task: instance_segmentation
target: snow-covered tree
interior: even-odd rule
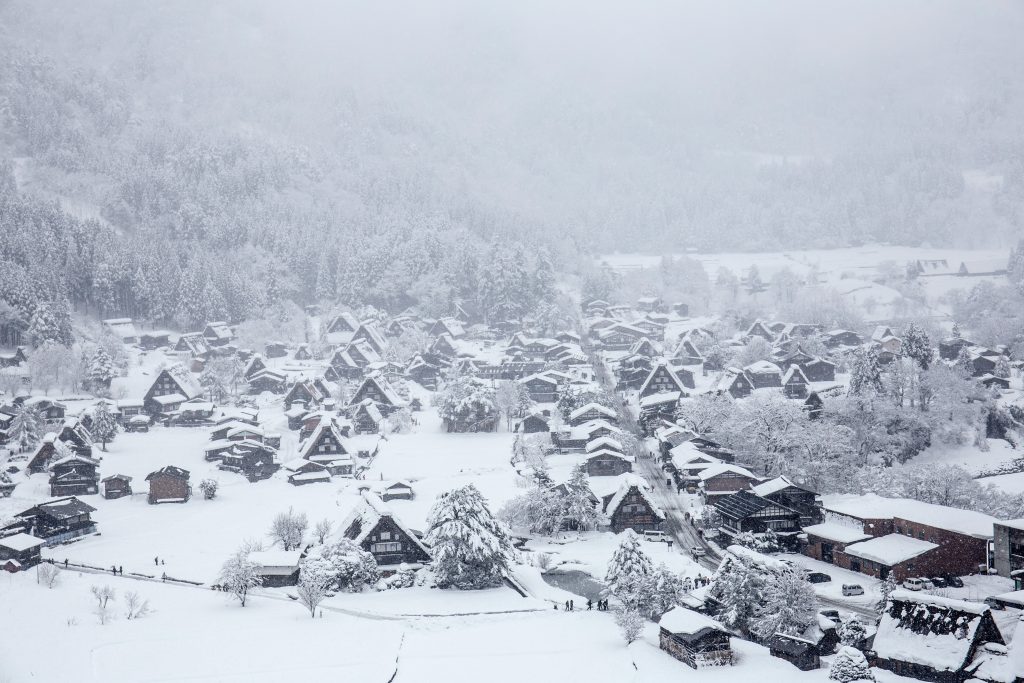
[[[374,556],[361,548],[349,539],[342,539],[336,543],[319,546],[312,551],[303,564],[303,571],[316,572],[328,576],[328,587],[334,590],[341,590],[349,592],[359,592],[376,583],[380,577],[380,571]]]
[[[903,332],[901,349],[903,355],[911,359],[923,370],[927,370],[931,363],[933,355],[930,337],[924,329],[915,323],[910,323]]]
[[[281,512],[274,517],[268,535],[281,544],[285,551],[300,547],[302,543],[305,533],[308,528],[308,519],[305,513],[297,513],[291,507],[285,512]]]
[[[851,615],[848,619],[841,622],[837,629],[841,644],[845,646],[855,647],[864,641],[868,634],[864,625],[856,615]]]
[[[879,600],[875,607],[876,611],[881,612],[885,610],[887,603],[892,592],[898,588],[898,584],[895,579],[894,575],[890,573],[881,583],[879,586]]]
[[[1011,366],[1008,359],[1005,355],[1002,355],[997,359],[993,373],[996,377],[1007,378],[1011,377]]]
[[[642,634],[645,622],[643,615],[639,611],[626,607],[615,609],[614,620],[620,631],[626,643],[630,644],[638,639]]]
[[[245,607],[248,594],[251,589],[262,585],[262,581],[257,564],[249,559],[249,550],[243,547],[230,556],[225,562],[221,569],[218,580],[225,591],[232,593],[239,601],[242,607]]]
[[[754,609],[754,617],[751,622],[751,632],[764,641],[776,633],[796,635],[801,633],[814,623],[817,609],[817,598],[803,571],[790,567],[783,569],[767,572],[764,578],[760,604]]]
[[[204,496],[204,499],[211,500],[215,498],[219,488],[219,482],[215,479],[209,478],[205,478],[200,482],[199,487]]]
[[[504,380],[498,382],[494,397],[494,402],[499,412],[506,419],[506,429],[511,430],[512,421],[526,416],[533,405],[533,402],[525,386],[518,381]]]
[[[108,585],[102,587],[94,585],[90,589],[93,596],[97,601],[97,607],[93,610],[101,625],[105,625],[112,617],[112,610],[109,603],[116,600],[116,593],[114,589]]]
[[[90,428],[90,432],[93,438],[101,442],[102,449],[106,451],[108,442],[114,439],[118,431],[118,424],[115,418],[111,413],[106,402],[102,401],[98,403],[93,412],[92,421]]]
[[[846,646],[841,648],[834,657],[829,670],[828,679],[843,683],[854,683],[860,681],[875,681],[874,676],[863,653],[852,647]]]
[[[756,616],[758,606],[761,604],[764,580],[762,571],[750,563],[730,554],[723,560],[713,578],[710,593],[722,606],[715,618],[726,626],[742,633],[751,633],[751,625]]]
[[[427,519],[429,527],[425,539],[433,553],[433,567],[439,586],[443,588],[476,589],[500,585],[512,554],[512,543],[506,527],[492,516],[483,497],[472,483],[439,495]]]
[[[736,403],[727,392],[700,394],[682,403],[678,412],[679,422],[699,435],[705,435],[714,434],[735,410]]]
[[[11,442],[19,444],[21,449],[25,450],[39,442],[43,435],[44,423],[38,412],[23,403],[16,406],[9,432]]]
[[[37,348],[47,342],[54,343],[65,347],[70,345],[73,340],[71,329],[70,314],[66,305],[52,302],[40,302],[36,307],[30,319],[28,331],[28,335],[32,342],[33,347]]]
[[[881,367],[878,347],[872,344],[858,348],[854,353],[851,368],[851,374],[848,392],[852,395],[861,395],[869,393],[881,393],[884,389],[881,377]]]
[[[739,366],[744,367],[761,360],[771,360],[773,356],[773,349],[771,343],[759,336],[754,336],[735,354],[734,363]]]
[[[647,614],[653,618],[659,617],[680,604],[687,593],[683,576],[669,569],[664,563],[660,563],[654,570],[642,583],[640,591],[642,597],[640,601],[646,609]]]
[[[333,528],[333,522],[328,518],[324,518],[317,522],[313,530],[313,534],[319,544],[323,545],[332,532]]]
[[[972,376],[974,371],[973,360],[967,346],[962,346],[959,351],[957,357],[954,362],[953,366],[962,377],[966,378]]]
[[[323,563],[318,562],[304,563],[301,568],[296,590],[300,602],[310,611],[311,617],[315,617],[317,608],[330,591],[332,576]]]
[[[434,397],[438,402],[440,415],[448,432],[486,432],[495,430],[498,422],[498,410],[494,401],[494,391],[473,377],[463,376],[450,382]]]
[[[512,528],[525,530],[537,534],[553,534],[560,529],[563,516],[563,499],[548,486],[537,484],[524,493],[509,500],[498,512],[498,517]]]
[[[112,358],[105,348],[101,346],[96,348],[89,361],[86,376],[86,380],[93,391],[100,392],[109,390],[111,382],[116,375]]]
[[[148,600],[144,599],[140,594],[134,591],[128,591],[124,594],[126,611],[125,615],[127,620],[132,620],[140,618],[150,613],[151,609]]]
[[[641,549],[638,535],[631,529],[627,529],[622,533],[620,543],[610,559],[605,576],[605,582],[609,590],[628,608],[639,609],[646,607],[645,583],[654,570],[650,559]]]
[[[566,482],[565,493],[562,503],[563,511],[563,524],[569,528],[581,530],[589,530],[597,526],[598,514],[594,501],[595,497],[590,487],[585,464],[581,463],[572,469],[570,479]]]

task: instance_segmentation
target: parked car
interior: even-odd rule
[[[947,574],[942,577],[945,580],[948,587],[959,588],[963,588],[964,584],[963,580],[958,576]]]
[[[864,595],[865,592],[863,587],[858,584],[843,584],[842,589],[842,595],[846,597],[853,596]]]
[[[932,577],[928,580],[930,580],[934,587],[935,588],[944,588],[948,585],[946,581],[941,577]]]
[[[922,590],[931,590],[935,588],[935,586],[930,579],[922,577],[919,579],[922,583]]]
[[[908,578],[903,581],[902,586],[905,589],[913,591],[920,591],[924,589],[924,583],[922,579],[916,578]]]
[[[696,560],[707,555],[707,551],[703,548],[695,546],[690,549],[690,554],[693,559]]]
[[[126,432],[149,432],[150,420],[149,416],[137,415],[130,418],[125,425],[124,428]]]
[[[656,530],[646,530],[642,532],[643,537],[648,541],[652,541],[665,542],[669,540],[668,536],[666,535],[664,531]]]
[[[811,572],[807,574],[808,581],[813,584],[824,583],[830,582],[833,578],[831,576],[825,573],[821,572]]]

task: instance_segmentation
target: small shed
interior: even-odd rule
[[[18,571],[27,569],[40,563],[41,559],[40,550],[46,541],[25,533],[18,533],[0,539],[0,565],[10,571]]]
[[[802,671],[807,671],[820,668],[820,659],[818,649],[816,644],[799,636],[777,633],[769,639],[768,646],[771,655],[788,661]]]
[[[269,587],[293,586],[298,583],[299,567],[302,551],[298,550],[289,551],[275,550],[257,551],[249,553],[248,559],[257,565],[257,571],[262,581],[262,586]]]
[[[731,665],[733,661],[729,634],[720,623],[705,615],[684,607],[675,607],[660,618],[659,641],[660,648],[675,658],[695,669],[717,666]]]
[[[146,479],[149,483],[148,503],[153,504],[167,502],[183,503],[188,501],[191,496],[192,491],[189,481],[190,473],[186,470],[173,466],[167,466],[147,475]]]
[[[122,497],[132,495],[132,490],[131,485],[132,477],[121,474],[115,474],[101,479],[103,497],[107,499],[116,499]]]

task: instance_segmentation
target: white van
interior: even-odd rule
[[[646,530],[642,532],[642,534],[646,541],[651,541],[666,542],[670,539],[664,531],[656,530]]]
[[[908,578],[903,581],[902,586],[905,589],[913,591],[920,591],[925,589],[925,583],[922,579],[918,578]]]

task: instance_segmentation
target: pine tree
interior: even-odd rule
[[[647,613],[653,618],[659,617],[680,604],[687,592],[684,586],[684,581],[683,577],[669,569],[663,562],[646,579],[643,583],[640,591],[642,598],[640,602],[645,605]]]
[[[500,585],[507,570],[512,552],[511,540],[505,527],[493,517],[483,497],[473,484],[440,494],[428,517],[429,528],[424,540],[433,550],[433,565],[438,584],[441,588],[476,589]]]
[[[650,558],[641,550],[638,535],[631,529],[627,529],[623,532],[621,542],[610,559],[605,576],[605,582],[612,594],[628,607],[637,608],[643,600],[643,590],[646,579],[654,572]]]
[[[574,468],[566,485],[566,493],[564,501],[564,520],[567,527],[582,530],[588,530],[594,528],[599,517],[594,502],[594,495],[590,487],[585,464],[581,463]]]
[[[39,442],[43,434],[43,421],[38,413],[23,403],[16,407],[9,431],[9,437],[11,441],[20,444],[21,449],[25,450]]]
[[[846,646],[841,648],[835,656],[829,670],[829,679],[843,683],[853,683],[857,681],[874,681],[874,677],[866,659],[861,652],[851,647]]]
[[[107,451],[107,443],[115,438],[118,430],[118,425],[116,420],[109,410],[105,401],[101,401],[96,407],[93,413],[93,421],[90,430],[93,437],[101,442],[103,451]]]
[[[973,360],[967,346],[962,346],[954,363],[954,367],[961,376],[965,378],[973,376],[974,370]]]
[[[881,393],[884,389],[881,374],[881,367],[878,348],[872,344],[858,348],[855,353],[851,369],[851,375],[848,393],[852,395],[865,395],[871,393]]]
[[[34,348],[37,348],[47,341],[62,344],[68,341],[67,336],[62,329],[62,324],[59,313],[52,302],[40,302],[36,307],[30,319],[28,333]]]
[[[751,623],[751,631],[764,641],[776,633],[784,633],[794,635],[801,633],[814,622],[817,608],[817,598],[810,583],[802,570],[788,568],[770,572],[765,575],[760,604],[754,609],[754,617]]]
[[[1001,355],[996,362],[994,370],[995,377],[1008,378],[1011,376],[1011,367],[1006,355]]]
[[[906,356],[914,360],[922,370],[927,370],[931,362],[933,355],[930,338],[925,330],[915,323],[910,323],[903,332],[902,343],[902,353]]]
[[[93,391],[109,389],[112,380],[115,376],[113,361],[109,353],[102,347],[97,347],[89,362],[86,378]]]

